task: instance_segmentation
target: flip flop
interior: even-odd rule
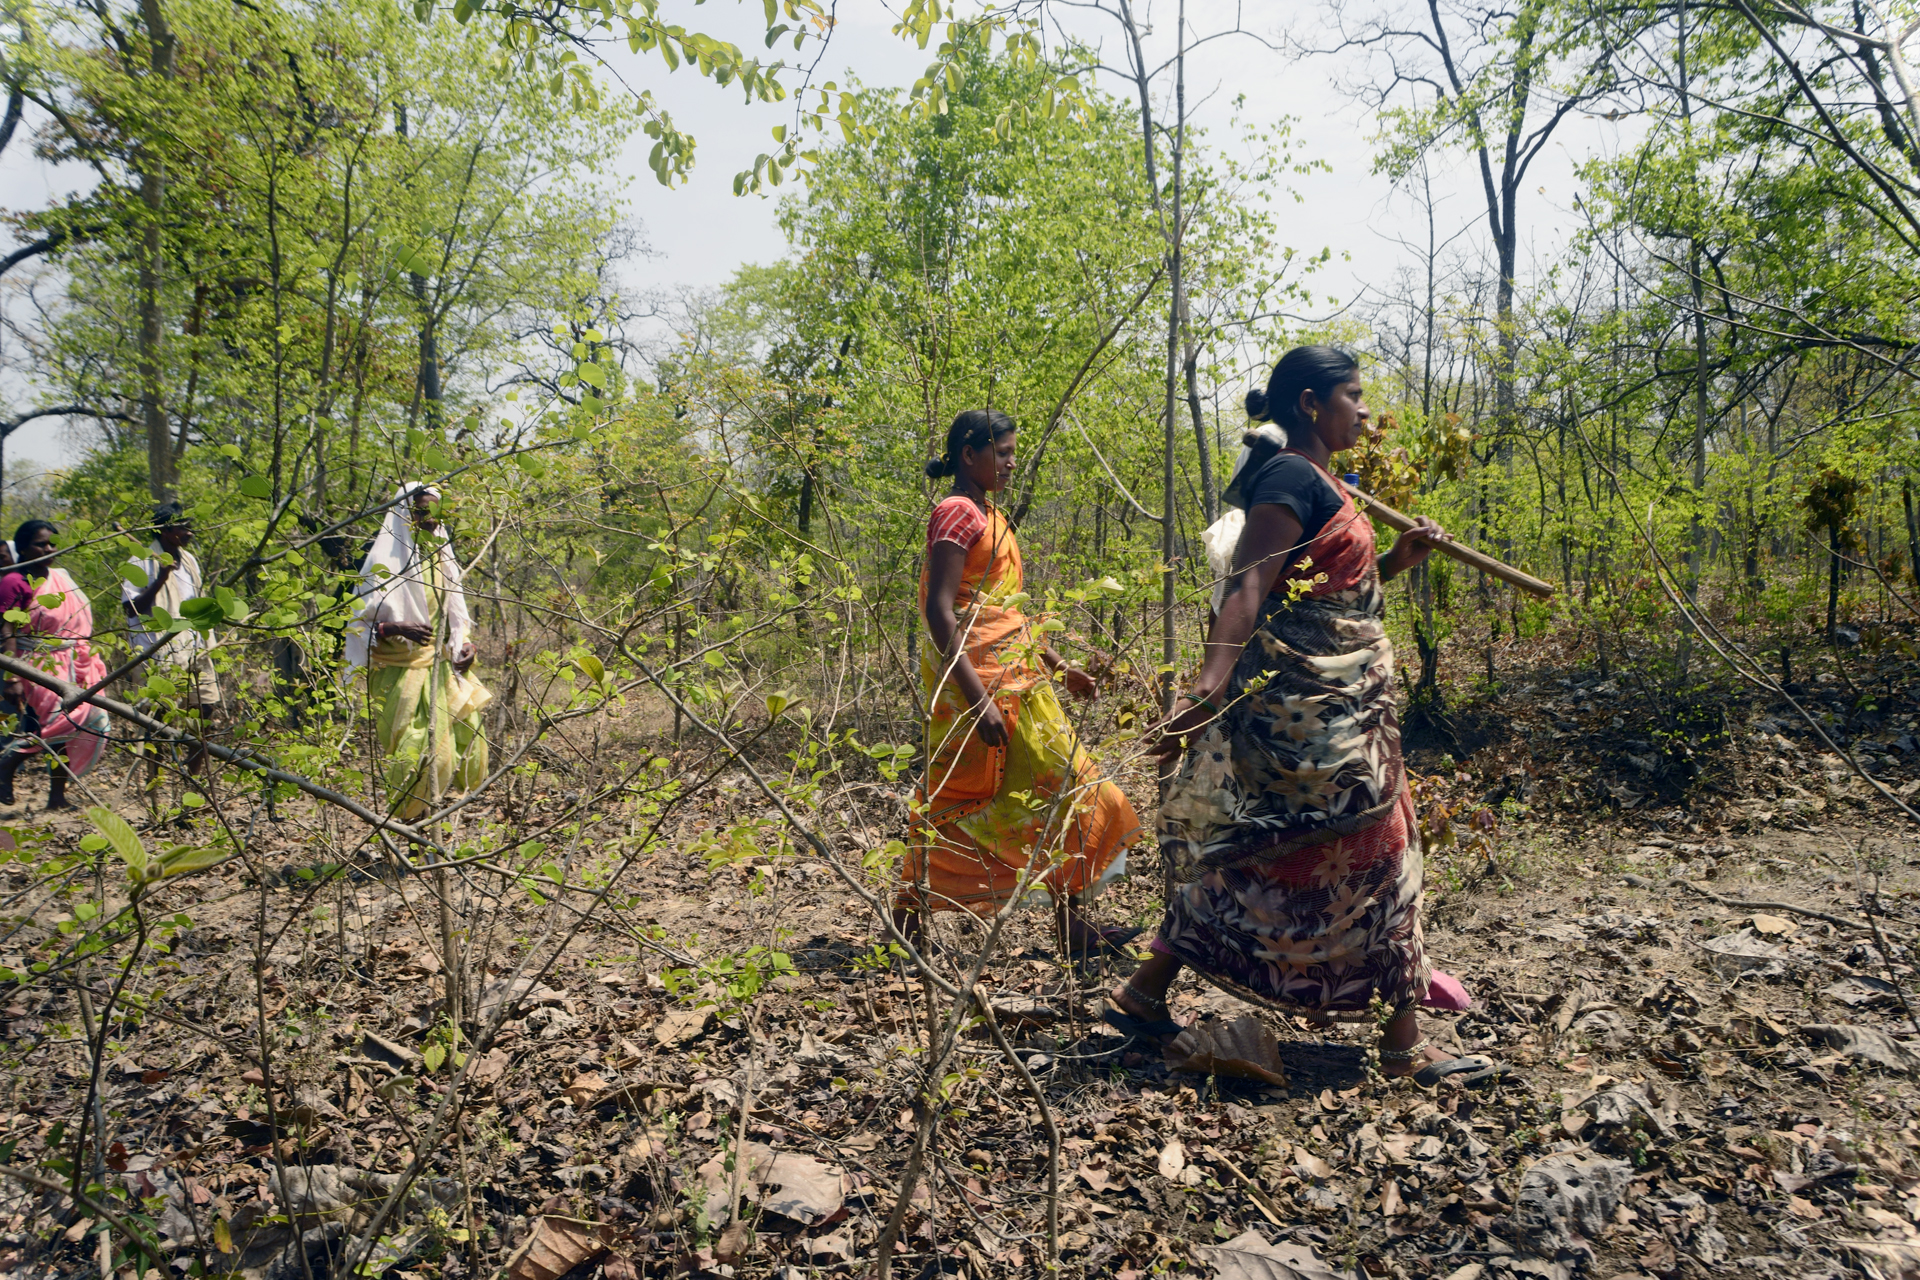
[[[1083,961],[1106,955],[1129,959],[1133,958],[1125,947],[1144,932],[1144,928],[1115,926],[1099,930],[1097,940],[1092,943],[1069,949],[1069,957],[1076,961]]]
[[[1100,1016],[1103,1021],[1133,1039],[1150,1041],[1157,1047],[1162,1047],[1163,1043],[1181,1034],[1186,1029],[1168,1017],[1151,1021],[1128,1014],[1109,1003]]]
[[[1458,1076],[1457,1085],[1464,1088],[1478,1087],[1510,1073],[1510,1066],[1484,1055],[1472,1054],[1430,1064],[1413,1074],[1411,1078],[1422,1087],[1434,1087],[1443,1080]]]

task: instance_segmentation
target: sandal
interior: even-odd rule
[[[1077,963],[1108,956],[1129,959],[1135,958],[1125,947],[1145,931],[1139,927],[1113,926],[1099,929],[1095,939],[1069,949],[1069,957]]]
[[[1413,1081],[1424,1087],[1434,1087],[1443,1080],[1458,1077],[1455,1081],[1456,1085],[1463,1088],[1479,1087],[1511,1073],[1511,1066],[1480,1054],[1471,1054],[1431,1064],[1412,1075]]]
[[[1139,1002],[1158,1014],[1158,1018],[1142,1017],[1126,1013],[1110,999],[1100,1016],[1103,1021],[1131,1038],[1150,1041],[1158,1048],[1187,1029],[1171,1019],[1165,1000],[1156,1000],[1146,996],[1128,981],[1124,986]]]

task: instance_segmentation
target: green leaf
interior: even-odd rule
[[[576,660],[576,665],[597,685],[605,682],[605,669],[601,661],[594,655],[590,653],[582,653]]]
[[[148,866],[148,855],[141,840],[128,823],[116,813],[102,806],[91,806],[85,811],[88,818],[107,839],[117,853],[128,866],[130,876],[136,883],[145,880]]]
[[[164,878],[202,870],[222,862],[228,856],[218,848],[203,847],[199,848],[188,847],[175,850],[162,855],[157,866],[157,876]]]
[[[205,632],[225,621],[225,612],[218,601],[205,597],[193,597],[181,603],[181,615],[193,629]]]
[[[150,585],[151,579],[147,572],[139,565],[130,561],[121,563],[116,566],[119,576],[128,583],[138,588],[144,588]]]
[[[437,1071],[446,1059],[447,1051],[444,1045],[437,1043],[426,1045],[421,1053],[422,1060],[429,1072]]]
[[[237,487],[244,496],[261,500],[269,499],[272,495],[272,486],[266,478],[256,475],[250,475],[240,479]]]

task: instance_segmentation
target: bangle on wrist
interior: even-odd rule
[[[1221,708],[1210,699],[1196,692],[1190,690],[1184,692],[1182,696],[1186,697],[1197,705],[1207,708],[1212,715],[1218,718],[1222,713]]]

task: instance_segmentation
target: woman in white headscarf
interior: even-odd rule
[[[423,483],[403,483],[362,566],[354,618],[345,638],[348,664],[368,667],[368,702],[379,742],[389,761],[386,774],[392,812],[404,821],[419,816],[444,795],[476,786],[487,774],[488,748],[479,714],[492,695],[467,673],[475,658],[462,574],[446,532],[434,514],[439,492]]]

